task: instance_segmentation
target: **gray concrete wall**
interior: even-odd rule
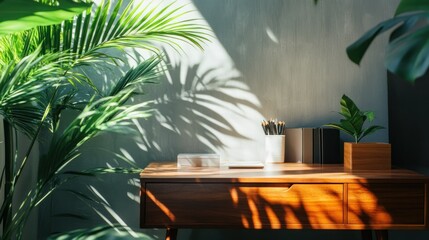
[[[198,0],[188,1],[195,12],[213,30],[214,36],[211,42],[206,44],[204,52],[185,46],[186,55],[179,56],[168,49],[169,69],[160,84],[146,88],[147,95],[135,101],[155,100],[156,113],[153,117],[136,123],[139,134],[135,136],[123,136],[105,135],[89,144],[81,158],[70,167],[82,168],[97,166],[115,165],[116,161],[112,155],[99,149],[107,149],[125,156],[144,168],[149,162],[175,160],[176,154],[186,152],[218,152],[224,160],[257,160],[263,157],[263,133],[260,126],[261,119],[275,118],[286,121],[287,127],[316,127],[329,122],[338,120],[339,101],[343,93],[349,95],[362,109],[376,111],[376,124],[388,127],[387,86],[383,58],[386,36],[377,40],[359,67],[349,61],[344,49],[367,30],[383,19],[392,16],[398,1],[384,0],[322,0],[315,6],[312,0]],[[102,182],[91,179],[81,179],[69,186],[86,192],[95,191],[110,203],[110,207],[99,206],[96,214],[68,193],[61,192],[54,195],[49,205],[50,211],[43,219],[44,234],[97,224],[105,221],[125,223],[138,230],[139,213],[138,176],[108,176]],[[180,230],[178,239],[275,239],[279,238],[298,239],[359,239],[359,233],[351,231],[276,231],[204,230]],[[90,220],[79,220],[56,216],[65,210],[87,215]],[[388,131],[384,130],[367,138],[366,141],[388,141]],[[164,230],[142,230],[155,240],[164,234]],[[345,141],[351,138],[341,136]]]

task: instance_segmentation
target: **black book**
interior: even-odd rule
[[[324,164],[339,164],[343,162],[340,156],[340,143],[339,130],[330,128],[315,128],[313,131],[313,163]]]

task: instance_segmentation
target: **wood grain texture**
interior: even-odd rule
[[[295,183],[299,182],[312,183],[350,183],[381,182],[410,182],[408,183],[427,181],[428,177],[406,169],[392,169],[380,171],[374,170],[350,170],[346,169],[341,165],[327,164],[329,165],[305,164],[288,163],[280,164],[266,164],[265,168],[261,169],[229,169],[228,167],[214,168],[205,168],[195,167],[177,168],[176,163],[168,162],[166,163],[151,163],[141,172],[140,176],[141,182],[171,182],[171,178],[176,182],[252,182],[275,183]]]
[[[152,226],[172,226],[176,227],[209,225],[214,226],[223,226],[258,229],[267,228],[271,229],[290,228],[302,228],[306,226],[310,228],[322,228],[327,224],[343,224],[343,184],[235,184],[207,183],[201,184],[195,183],[191,184],[185,183],[147,183],[146,190],[150,197],[145,200],[146,215],[145,224]]]
[[[377,170],[348,170],[339,165],[312,165],[284,163],[267,165],[265,169],[193,168],[195,167],[178,168],[171,163],[155,163],[148,166],[140,175],[142,187],[141,206],[141,227],[162,227],[223,228],[227,227],[259,229],[263,228],[274,229],[280,228],[297,229],[307,228],[320,229],[427,229],[427,188],[429,177],[405,169]]]
[[[358,143],[344,142],[344,166],[346,169],[361,170],[366,170],[391,169],[391,145],[386,143]]]
[[[348,184],[348,224],[362,224],[370,226],[375,226],[378,224],[388,224],[392,225],[396,224],[425,225],[425,184],[403,184],[397,183],[393,184],[389,183],[379,183],[375,184]]]

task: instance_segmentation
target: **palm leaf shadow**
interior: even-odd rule
[[[226,76],[222,69],[212,68],[208,69],[199,74],[202,67],[201,63],[190,66],[186,66],[182,63],[176,66],[169,65],[165,78],[161,80],[162,86],[155,86],[154,93],[156,95],[154,103],[155,115],[144,127],[145,131],[143,142],[151,156],[158,156],[162,159],[174,159],[178,152],[212,152],[218,150],[223,150],[226,146],[223,140],[224,136],[245,140],[251,140],[237,130],[233,123],[237,119],[229,119],[225,111],[232,113],[246,119],[246,112],[242,109],[249,108],[259,111],[260,107],[250,99],[242,97],[250,93],[249,88],[236,77]],[[166,63],[171,63],[171,60],[167,57]]]

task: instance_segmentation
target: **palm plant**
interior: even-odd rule
[[[18,159],[17,154],[9,154],[4,169],[6,195],[1,207],[0,220],[4,228],[2,239],[22,238],[22,231],[31,211],[63,184],[78,175],[89,175],[98,172],[133,172],[118,168],[102,169],[64,174],[64,168],[79,156],[81,146],[96,136],[105,132],[126,133],[132,131],[131,120],[150,116],[150,108],[144,103],[131,105],[130,100],[134,95],[142,93],[141,85],[155,82],[158,75],[163,72],[162,62],[163,56],[157,43],[165,43],[180,51],[180,40],[201,48],[202,42],[207,40],[207,31],[193,19],[179,20],[188,13],[173,4],[162,6],[149,1],[139,1],[136,5],[133,0],[126,4],[119,0],[114,3],[108,0],[102,2],[91,11],[87,11],[56,25],[41,26],[19,33],[0,37],[0,113],[13,131],[23,131],[31,141],[22,159]],[[126,47],[137,47],[147,50],[152,55],[105,88],[82,69],[96,69],[112,68],[122,59],[113,54],[112,49],[126,54]],[[22,172],[28,165],[28,160],[40,133],[44,129],[49,130],[48,151],[39,160],[39,176],[35,187],[30,190],[22,202],[18,203],[12,213],[12,205],[17,185],[20,181]],[[64,110],[76,111],[75,119],[66,123],[61,116]],[[83,88],[86,94],[81,94]]]

